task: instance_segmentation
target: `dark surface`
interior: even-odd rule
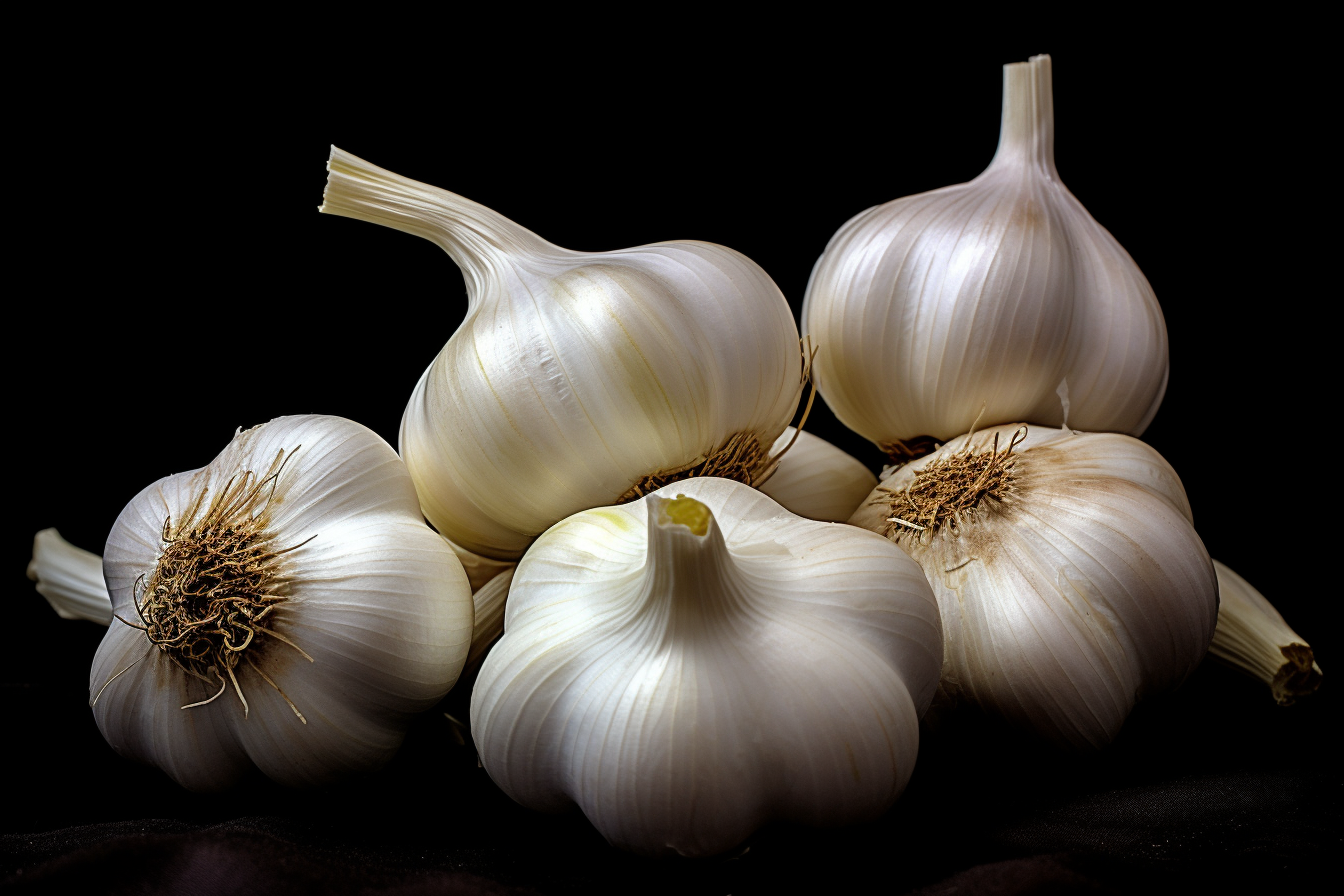
[[[20,109],[34,123],[18,155],[47,179],[24,207],[35,224],[16,261],[29,278],[22,351],[11,357],[10,477],[20,488],[4,547],[8,629],[0,659],[5,781],[0,807],[0,880],[8,890],[110,892],[560,893],[649,892],[704,894],[864,890],[899,893],[1131,893],[1302,888],[1323,878],[1341,849],[1340,778],[1329,731],[1338,720],[1333,527],[1310,512],[1336,502],[1331,476],[1296,472],[1337,410],[1318,379],[1338,351],[1323,324],[1318,277],[1333,274],[1337,225],[1326,217],[1325,68],[1301,45],[1252,63],[1262,35],[1130,43],[1124,52],[1068,36],[916,53],[900,22],[870,22],[856,35],[821,27],[782,45],[672,24],[652,46],[612,32],[522,55],[535,91],[514,87],[508,61],[453,50],[422,75],[360,62],[295,65],[295,47],[331,41],[323,28],[292,44],[261,30],[229,51],[152,49],[139,56],[69,55],[86,84],[79,100]],[[397,232],[318,214],[328,144],[488,204],[560,245],[595,251],[683,237],[726,243],[758,261],[798,308],[812,264],[838,225],[871,204],[972,178],[988,163],[997,139],[1001,64],[1044,51],[1055,57],[1058,168],[1064,181],[1144,268],[1167,314],[1172,360],[1169,395],[1146,437],[1183,476],[1205,544],[1267,594],[1316,649],[1327,683],[1314,698],[1281,709],[1252,681],[1207,664],[1179,691],[1141,706],[1113,746],[1096,756],[1064,757],[972,719],[926,735],[909,791],[881,822],[840,831],[770,828],[733,859],[651,863],[611,851],[581,817],[542,817],[514,805],[493,786],[439,711],[423,716],[388,769],[324,792],[290,792],[260,781],[227,797],[187,795],[157,772],[121,761],[100,738],[87,706],[87,670],[101,630],[57,619],[23,576],[32,533],[48,525],[97,552],[123,503],[155,478],[209,462],[236,429],[289,413],[339,413],[367,424],[393,442],[406,397],[465,309],[460,275],[436,246]],[[877,466],[876,453],[819,407],[808,427]],[[443,707],[465,718],[465,685]]]

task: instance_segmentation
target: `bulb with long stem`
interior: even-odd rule
[[[674,241],[603,252],[578,252],[555,246],[477,202],[391,173],[333,147],[322,211],[388,226],[429,239],[442,247],[463,272],[467,290],[466,318],[425,372],[406,407],[399,446],[413,477],[425,516],[443,535],[477,555],[515,561],[539,533],[574,512],[637,498],[667,483],[694,476],[720,476],[754,484],[764,481],[774,465],[770,447],[789,423],[803,391],[804,361],[792,312],[773,280],[750,259],[726,247],[704,242]]]
[[[969,182],[891,201],[858,214],[838,230],[814,267],[804,301],[802,328],[823,350],[813,369],[820,392],[840,420],[899,460],[911,458],[975,427],[1020,421],[1099,432],[1142,433],[1154,416],[1165,391],[1168,373],[1167,336],[1162,313],[1150,285],[1131,257],[1064,186],[1055,165],[1053,99],[1049,56],[1004,66],[1003,113],[998,150],[986,170]]]

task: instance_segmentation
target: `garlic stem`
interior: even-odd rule
[[[475,277],[481,284],[487,276],[482,263],[503,253],[526,251],[565,254],[562,250],[487,207],[446,190],[427,185],[378,167],[332,145],[328,166],[329,176],[319,211],[383,225],[428,239],[443,248],[469,279]],[[479,289],[468,288],[469,299],[479,294]]]
[[[1057,176],[1054,159],[1054,128],[1052,82],[1050,58],[1045,55],[1031,57],[1028,62],[1005,64],[1000,140],[994,158],[981,177],[1002,169],[1019,170],[1025,164],[1034,164],[1052,176]]]
[[[738,595],[739,575],[716,519],[708,507],[694,498],[680,495],[673,499],[651,496],[648,520],[648,557],[644,573],[642,605],[655,612],[667,612],[667,630],[671,636],[694,636],[734,611],[740,602]]]
[[[1220,603],[1216,626],[1209,652],[1215,658],[1256,678],[1268,685],[1275,700],[1281,705],[1290,705],[1298,698],[1314,692],[1321,684],[1323,675],[1310,647],[1285,621],[1282,616],[1263,595],[1242,577],[1219,561],[1213,560],[1219,587]]]
[[[33,556],[27,568],[27,577],[37,583],[35,588],[50,604],[59,616],[66,619],[85,619],[105,626],[110,624],[112,617],[112,604],[103,577],[102,558],[98,555],[75,546],[64,540],[54,527],[38,531],[34,539]]]

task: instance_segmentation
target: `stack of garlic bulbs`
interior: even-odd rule
[[[840,419],[889,454],[895,466],[850,521],[887,535],[919,560],[939,597],[946,641],[942,696],[977,705],[1062,744],[1092,748],[1112,741],[1138,698],[1180,684],[1215,639],[1219,577],[1196,532],[1183,487],[1168,463],[1137,439],[1155,415],[1168,382],[1167,335],[1155,294],[1131,257],[1064,187],[1055,168],[1051,59],[1039,56],[1004,67],[1003,114],[999,147],[988,168],[971,182],[893,201],[858,214],[838,231],[814,267],[803,308],[803,330],[822,348],[814,371],[821,394]],[[1306,646],[1283,649],[1263,638],[1216,651],[1277,685],[1306,693],[1319,681]],[[1234,617],[1217,628],[1286,637],[1243,603],[1223,606]]]
[[[898,799],[916,762],[920,716],[937,701],[981,709],[1068,749],[1099,749],[1115,738],[1138,700],[1178,685],[1210,649],[1265,678],[1286,703],[1321,681],[1310,652],[1256,592],[1207,555],[1177,472],[1139,438],[1159,408],[1168,376],[1166,329],[1153,291],[1133,260],[1064,187],[1054,166],[1050,60],[1006,66],[1001,144],[988,169],[972,182],[890,202],[858,215],[838,231],[812,271],[799,328],[771,276],[736,250],[704,242],[674,241],[604,252],[563,250],[481,204],[380,168],[333,147],[322,211],[421,235],[444,249],[466,278],[467,315],[415,386],[402,418],[398,453],[356,424],[334,418],[284,418],[242,433],[205,469],[160,480],[128,504],[101,559],[40,535],[31,573],[61,615],[111,623],[89,679],[94,715],[111,746],[195,789],[227,788],[254,770],[302,787],[378,766],[396,749],[410,719],[475,672],[470,724],[483,769],[515,800],[545,811],[579,808],[612,844],[644,854],[720,855],[775,819],[840,825],[875,818]],[[811,380],[838,417],[894,461],[882,477],[811,433],[790,426]]]

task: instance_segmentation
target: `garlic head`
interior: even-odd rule
[[[285,785],[311,785],[383,764],[401,744],[409,718],[437,702],[453,685],[466,659],[474,619],[467,575],[449,546],[423,523],[410,477],[393,449],[371,430],[341,417],[299,416],[281,418],[239,433],[211,463],[199,470],[166,477],[144,489],[120,514],[107,541],[102,566],[115,617],[94,658],[89,684],[95,720],[110,745],[129,758],[157,766],[189,790],[227,788],[255,768]]]
[[[612,844],[641,854],[716,855],[738,845],[769,819],[836,825],[874,818],[892,805],[909,778],[918,746],[918,722],[936,688],[941,651],[937,606],[919,567],[889,543],[854,527],[798,518],[749,486],[708,476],[676,483],[630,504],[584,511],[554,526],[533,544],[516,570],[506,610],[505,633],[485,660],[472,695],[472,733],[484,768],[501,788],[522,805],[550,812],[577,806]]]
[[[555,246],[495,212],[458,195],[390,173],[333,147],[322,211],[393,227],[429,239],[442,247],[463,271],[469,299],[465,319],[419,380],[403,417],[399,447],[416,484],[425,516],[447,538],[474,553],[502,560],[516,560],[542,530],[577,511],[629,500],[689,475],[715,475],[752,482],[768,470],[768,449],[788,424],[802,392],[802,357],[792,312],[777,286],[759,266],[732,249],[706,242],[676,241],[606,252],[577,252]]]
[[[1138,439],[1116,434],[1090,434],[1013,424],[958,437],[928,456],[893,470],[850,521],[886,535],[907,551],[925,571],[939,602],[944,635],[941,693],[948,699],[973,704],[1056,742],[1076,748],[1100,747],[1113,740],[1139,698],[1177,686],[1202,659],[1212,638],[1219,603],[1213,564],[1192,525],[1189,505],[1178,476],[1158,453]]]
[[[1153,291],[1132,258],[1063,185],[1054,164],[1051,69],[1048,55],[1004,67],[1003,119],[998,149],[988,168],[971,182],[898,199],[860,213],[840,228],[814,266],[804,300],[801,329],[821,348],[813,371],[820,393],[841,421],[896,457],[918,456],[932,445],[981,426],[1017,421],[1139,436],[1152,420],[1167,386],[1168,366],[1165,322]]]

